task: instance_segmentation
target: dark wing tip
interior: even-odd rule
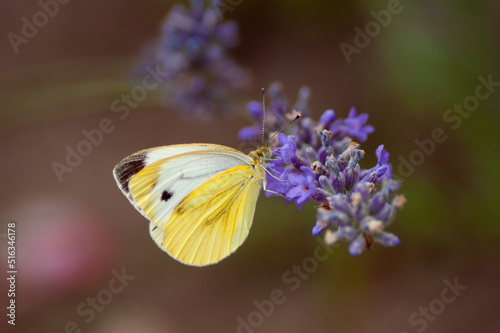
[[[126,158],[116,165],[113,171],[114,176],[119,186],[124,193],[129,193],[129,189],[128,185],[131,178],[136,174],[142,170],[146,165],[146,154],[142,152],[140,153],[134,154]]]

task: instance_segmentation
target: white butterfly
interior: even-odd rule
[[[118,186],[136,209],[150,221],[150,235],[159,247],[174,258],[188,265],[202,266],[216,263],[230,255],[243,243],[247,236],[252,223],[257,199],[260,192],[260,188],[266,184],[265,177],[264,159],[271,154],[267,144],[247,155],[235,149],[220,145],[210,144],[183,144],[154,148],[140,151],[127,157],[115,166],[113,173]]]

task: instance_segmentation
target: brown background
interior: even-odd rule
[[[285,272],[312,255],[318,243],[309,233],[316,220],[312,203],[297,214],[295,207],[283,205],[281,198],[260,198],[252,231],[242,248],[218,265],[204,268],[185,267],[160,251],[148,236],[147,223],[118,191],[110,171],[120,159],[139,149],[175,143],[208,142],[238,147],[237,131],[249,123],[243,106],[235,115],[209,125],[196,120],[187,121],[174,112],[160,107],[153,95],[123,121],[110,111],[110,103],[131,88],[127,84],[131,68],[145,42],[156,36],[161,21],[173,3],[169,1],[71,1],[65,5],[16,55],[6,36],[10,32],[20,33],[22,16],[31,17],[40,7],[35,1],[0,1],[1,52],[0,109],[1,188],[0,197],[0,268],[5,276],[7,222],[17,221],[17,326],[0,323],[10,332],[63,332],[67,322],[74,321],[85,332],[237,332],[238,317],[246,318],[256,309],[253,302],[267,300],[274,289],[282,290],[286,298],[254,332],[416,332],[420,325],[410,326],[409,317],[441,296],[444,280],[457,281],[468,288],[424,329],[428,332],[497,332],[500,327],[498,244],[500,218],[498,206],[498,141],[500,92],[496,92],[454,131],[442,119],[444,111],[474,92],[479,74],[500,81],[498,4],[493,1],[402,1],[403,9],[348,65],[339,47],[340,42],[353,43],[355,30],[373,19],[369,11],[386,9],[388,1],[256,1],[244,0],[227,16],[240,24],[241,45],[232,52],[237,60],[252,71],[253,83],[246,92],[248,99],[259,99],[260,88],[275,80],[283,81],[288,98],[293,102],[300,86],[308,85],[313,92],[312,111],[316,119],[326,108],[333,108],[339,116],[346,116],[351,105],[370,116],[369,122],[377,129],[362,146],[367,154],[362,166],[368,168],[375,163],[374,151],[379,144],[385,144],[397,169],[399,155],[407,158],[416,147],[413,140],[429,138],[433,128],[444,128],[449,137],[405,182],[402,190],[409,202],[389,230],[399,235],[402,244],[392,249],[379,248],[355,258],[349,256],[345,246],[340,247],[293,291],[282,277]],[[116,128],[59,183],[50,163],[65,161],[65,146],[75,147],[83,138],[82,130],[96,128],[103,118],[111,119]],[[88,325],[74,310],[89,297],[95,297],[122,268],[135,277]],[[0,295],[5,310],[7,283],[2,279]]]

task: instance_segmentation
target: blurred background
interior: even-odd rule
[[[310,233],[316,218],[312,202],[298,213],[294,206],[285,206],[282,199],[260,197],[252,230],[243,247],[219,264],[204,268],[186,267],[162,252],[149,237],[147,222],[128,202],[115,185],[111,170],[120,159],[140,149],[177,143],[208,142],[238,147],[237,132],[250,124],[244,104],[230,116],[208,123],[194,119],[187,120],[162,105],[151,95],[122,121],[109,105],[130,87],[130,76],[144,45],[157,36],[161,22],[176,1],[104,1],[88,0],[59,4],[59,10],[35,34],[13,47],[8,33],[22,34],[23,17],[32,18],[41,8],[37,1],[0,1],[0,29],[3,35],[0,54],[0,148],[2,152],[0,206],[1,295],[3,312],[7,303],[7,223],[16,221],[17,247],[16,327],[7,324],[3,314],[2,332],[242,332],[498,332],[500,328],[499,254],[500,218],[498,187],[500,112],[500,90],[498,86],[459,124],[443,120],[446,111],[476,93],[480,77],[500,83],[498,1],[400,1],[326,1],[228,1],[234,10],[225,12],[226,19],[235,20],[240,26],[240,43],[231,53],[240,65],[248,69],[253,80],[245,91],[247,99],[260,99],[260,88],[280,79],[291,102],[304,84],[312,89],[312,117],[317,119],[328,107],[345,118],[351,106],[369,115],[369,122],[376,130],[361,147],[367,152],[361,166],[368,168],[376,163],[374,151],[382,143],[389,152],[395,171],[418,148],[414,141],[431,138],[433,130],[441,127],[448,138],[406,176],[401,190],[408,202],[389,229],[400,237],[401,244],[394,248],[376,247],[358,257],[350,257],[344,245],[334,249],[328,259],[313,266],[310,259],[319,243]],[[54,161],[65,164],[67,146],[75,148],[85,137],[82,131],[98,128],[102,119],[110,119],[114,128],[59,180],[53,169]],[[363,46],[346,58],[340,45],[355,45],[356,28],[362,31],[378,11],[396,7],[400,11]],[[282,292],[281,302],[262,312],[257,304],[268,304],[274,289]],[[464,285],[453,292],[448,285]],[[305,264],[300,274],[292,270]]]

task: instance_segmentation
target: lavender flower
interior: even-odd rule
[[[370,125],[365,125],[368,118],[368,114],[362,114],[356,117],[356,110],[353,108],[351,108],[348,118],[344,120],[344,127],[345,135],[363,142],[367,140],[367,135],[373,132],[374,128]]]
[[[310,201],[310,198],[315,195],[316,191],[315,178],[313,171],[309,168],[305,167],[301,167],[300,169],[303,173],[290,173],[288,176],[288,180],[290,184],[290,188],[285,192],[287,193],[286,197],[294,201],[299,208],[300,209],[304,203]]]
[[[161,35],[146,51],[143,57],[141,68],[154,67],[160,65],[164,72],[168,72],[168,76],[160,87],[164,103],[184,115],[193,116],[209,119],[217,112],[226,111],[233,107],[234,97],[249,81],[248,73],[237,65],[235,61],[226,53],[227,49],[234,47],[237,43],[238,25],[234,22],[222,23],[219,18],[220,14],[217,9],[203,0],[191,0],[191,7],[188,9],[180,5],[174,6],[165,19],[161,31]]]
[[[392,195],[400,188],[400,183],[392,179],[393,175],[388,153],[381,144],[376,151],[377,163],[373,168],[363,169],[359,164],[365,153],[354,139],[364,143],[368,134],[374,131],[373,126],[366,125],[368,114],[356,115],[356,110],[352,108],[347,119],[337,118],[333,110],[326,110],[317,122],[307,116],[295,123],[292,134],[271,134],[273,157],[266,166],[272,174],[267,176],[267,196],[277,195],[281,196],[301,209],[304,204],[311,201],[317,201],[317,221],[311,232],[315,236],[323,233],[325,244],[332,245],[338,242],[349,242],[349,252],[353,255],[358,255],[366,248],[371,248],[374,242],[386,246],[393,246],[399,243],[398,237],[384,230],[394,220],[396,211],[404,206],[405,200],[403,195],[396,196]],[[273,82],[268,91],[270,98],[270,106],[266,113],[266,126],[269,118],[271,131],[279,130],[290,118],[294,109],[290,107],[279,84]],[[309,110],[308,102],[310,94],[309,89],[302,88],[294,107],[307,114]],[[240,139],[252,140],[260,137],[260,124],[240,130]],[[257,102],[249,102],[248,107],[249,114],[259,122],[262,117],[262,109]]]

